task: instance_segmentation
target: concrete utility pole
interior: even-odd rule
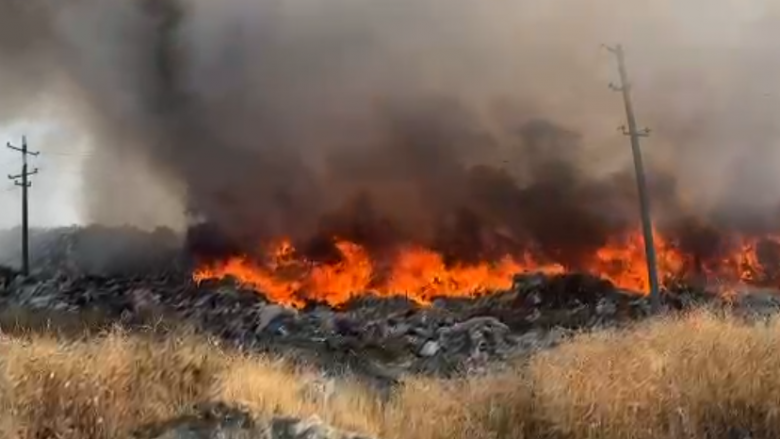
[[[658,311],[660,307],[660,295],[657,268],[657,261],[650,210],[650,204],[647,191],[646,180],[640,144],[640,138],[649,136],[649,129],[638,130],[630,94],[631,87],[628,77],[625,61],[625,53],[621,44],[614,47],[605,47],[616,56],[621,84],[618,86],[610,83],[610,88],[621,93],[624,101],[628,127],[622,126],[620,129],[623,134],[630,137],[636,176],[640,206],[643,234],[645,246],[651,301],[653,311]]]
[[[29,249],[28,193],[28,188],[33,184],[28,181],[28,177],[38,173],[37,168],[30,172],[28,171],[27,156],[37,156],[39,152],[32,152],[28,151],[27,142],[26,137],[23,137],[22,145],[21,149],[8,143],[7,148],[17,151],[21,153],[23,162],[21,173],[17,175],[9,175],[8,178],[14,181],[14,185],[22,187],[22,271],[25,276],[29,275],[30,266]]]

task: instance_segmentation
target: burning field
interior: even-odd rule
[[[77,318],[86,312],[101,324],[141,328],[160,321],[194,327],[240,349],[293,358],[333,371],[345,369],[385,387],[407,374],[456,376],[500,369],[513,360],[556,345],[576,331],[629,325],[650,315],[650,300],[643,294],[645,266],[639,237],[597,250],[582,268],[568,268],[561,263],[539,262],[539,255],[479,260],[448,260],[446,254],[420,247],[399,247],[383,254],[349,241],[320,241],[318,247],[296,247],[288,240],[266,253],[230,253],[225,240],[204,224],[185,241],[178,240],[173,232],[94,227],[37,231],[32,235],[35,275],[26,279],[10,269],[0,273],[0,304],[11,313],[21,310],[40,316],[41,324],[49,325],[47,316],[53,311]],[[751,318],[780,310],[780,302],[767,249],[776,251],[776,241],[766,238],[753,248],[742,242],[719,259],[701,259],[697,270],[695,256],[668,245],[659,233],[660,253],[665,280],[661,303],[668,312],[686,311],[701,306],[732,309]],[[19,242],[16,233],[5,233],[0,243]],[[95,248],[101,249],[100,258],[93,258]]]
[[[427,248],[410,246],[396,250],[386,261],[374,259],[363,246],[349,241],[334,241],[336,262],[320,262],[307,259],[288,240],[270,247],[264,257],[234,256],[222,261],[207,263],[196,269],[193,276],[196,281],[232,277],[242,284],[264,292],[272,301],[299,307],[307,301],[319,301],[338,307],[362,292],[387,297],[402,295],[424,305],[437,297],[475,297],[510,288],[513,275],[523,273],[561,274],[568,272],[589,273],[610,281],[620,288],[644,295],[649,288],[644,242],[639,232],[614,239],[609,245],[598,248],[579,266],[570,267],[528,252],[518,256],[506,255],[495,261],[447,263],[444,254]],[[662,235],[656,235],[659,266],[659,274],[666,284],[683,282],[698,283],[726,294],[745,287],[780,287],[777,256],[780,251],[780,240],[772,237],[758,238],[731,237],[717,255],[706,259],[694,254],[684,253]]]
[[[11,269],[0,270],[0,347],[4,382],[13,383],[0,397],[9,410],[3,414],[0,432],[14,438],[45,437],[53,431],[70,431],[74,436],[99,439],[128,436],[152,439],[185,437],[194,430],[206,437],[264,431],[267,438],[357,438],[328,425],[375,434],[382,438],[514,438],[518,437],[589,438],[595,431],[607,438],[676,438],[679,430],[694,438],[709,438],[712,431],[743,438],[776,436],[775,356],[770,355],[778,339],[779,296],[749,288],[729,297],[669,282],[661,298],[666,315],[652,320],[648,298],[601,278],[572,272],[519,275],[509,259],[503,274],[492,263],[448,264],[437,252],[417,250],[421,262],[436,261],[431,276],[451,276],[449,288],[441,282],[420,285],[426,274],[412,271],[410,284],[377,283],[378,262],[354,244],[334,243],[341,260],[316,263],[297,254],[291,244],[275,248],[265,263],[259,256],[226,262],[222,272],[207,271],[188,247],[174,246],[173,233],[94,227],[40,231],[33,234],[36,274],[27,278]],[[740,282],[758,284],[757,278],[739,277],[738,264],[717,267]],[[19,240],[16,233],[0,234],[0,244]],[[96,245],[105,251],[99,261],[89,256]],[[362,267],[361,276],[348,277],[349,270]],[[106,261],[109,248],[123,249]],[[698,414],[681,418],[676,409]],[[753,385],[756,376],[764,377],[760,387]],[[641,245],[630,250],[641,255]]]

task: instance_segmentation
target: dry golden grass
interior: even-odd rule
[[[585,334],[562,347],[536,356],[528,363],[501,375],[448,382],[429,379],[408,380],[391,401],[382,405],[368,390],[340,386],[331,400],[325,401],[303,396],[310,378],[305,372],[289,370],[283,363],[224,351],[196,336],[184,333],[155,339],[113,331],[104,337],[69,342],[42,335],[0,339],[0,436],[10,438],[122,438],[136,427],[187,413],[195,402],[221,401],[243,405],[257,416],[315,414],[338,426],[390,439],[619,438],[725,438],[738,429],[750,430],[755,438],[780,438],[780,321],[750,327],[734,320],[701,313],[682,318],[666,318],[643,324],[631,331]]]

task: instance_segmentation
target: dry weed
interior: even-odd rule
[[[544,353],[512,371],[487,377],[450,381],[417,378],[406,381],[389,402],[383,403],[372,393],[356,385],[339,384],[332,398],[311,398],[306,392],[316,376],[306,371],[293,371],[283,362],[223,351],[191,333],[173,333],[164,338],[129,335],[117,330],[100,337],[75,342],[41,334],[0,339],[0,435],[9,438],[120,438],[138,427],[188,413],[197,402],[220,401],[245,407],[256,416],[317,414],[336,426],[392,439],[479,439],[566,438],[643,439],[728,437],[738,431],[752,431],[754,439],[780,437],[780,321],[749,326],[732,319],[699,313],[682,318],[665,318],[646,323],[628,331],[585,334],[559,348]]]

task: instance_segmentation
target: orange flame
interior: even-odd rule
[[[639,233],[634,233],[620,239],[614,239],[609,243],[596,251],[592,262],[586,271],[600,276],[625,289],[640,292],[646,292],[650,290],[649,275],[647,271],[647,261],[643,236]],[[655,233],[654,237],[659,277],[662,279],[682,271],[688,259],[673,247],[667,240]]]
[[[354,296],[369,292],[381,296],[405,295],[419,303],[428,303],[435,297],[469,297],[509,288],[514,274],[526,272],[557,274],[565,272],[566,268],[556,263],[543,263],[528,253],[519,257],[508,256],[497,262],[486,262],[474,264],[446,265],[441,254],[425,248],[411,246],[399,250],[386,269],[378,268],[364,247],[352,242],[336,241],[336,247],[342,256],[340,262],[329,264],[315,263],[295,256],[295,249],[289,241],[284,240],[270,248],[265,263],[258,263],[244,257],[235,257],[226,261],[197,269],[193,276],[196,281],[217,278],[233,277],[240,283],[261,291],[274,302],[297,307],[303,306],[307,300],[318,300],[335,306],[343,304]],[[622,288],[642,293],[649,291],[644,242],[641,233],[633,233],[613,240],[596,251],[584,271],[603,277]],[[702,267],[705,275],[732,284],[753,282],[764,270],[756,253],[756,241],[743,240],[733,255]],[[656,249],[659,275],[662,279],[679,275],[691,267],[692,258],[680,252],[662,236],[656,234]]]
[[[539,271],[552,274],[564,272],[563,266],[538,264],[528,257],[522,260],[507,257],[496,263],[483,263],[468,265],[447,266],[440,254],[424,248],[410,247],[399,251],[386,274],[381,276],[366,250],[358,244],[346,241],[339,241],[335,244],[342,257],[340,262],[333,264],[316,264],[305,260],[289,257],[295,251],[290,241],[282,241],[268,252],[268,262],[264,264],[255,263],[244,257],[235,257],[221,263],[199,268],[192,277],[197,281],[216,278],[234,277],[239,283],[255,288],[267,295],[270,300],[287,305],[302,306],[306,299],[323,301],[332,305],[339,305],[348,301],[354,295],[369,292],[382,296],[405,295],[418,302],[425,303],[438,296],[469,296],[510,287],[513,274],[529,271]]]

